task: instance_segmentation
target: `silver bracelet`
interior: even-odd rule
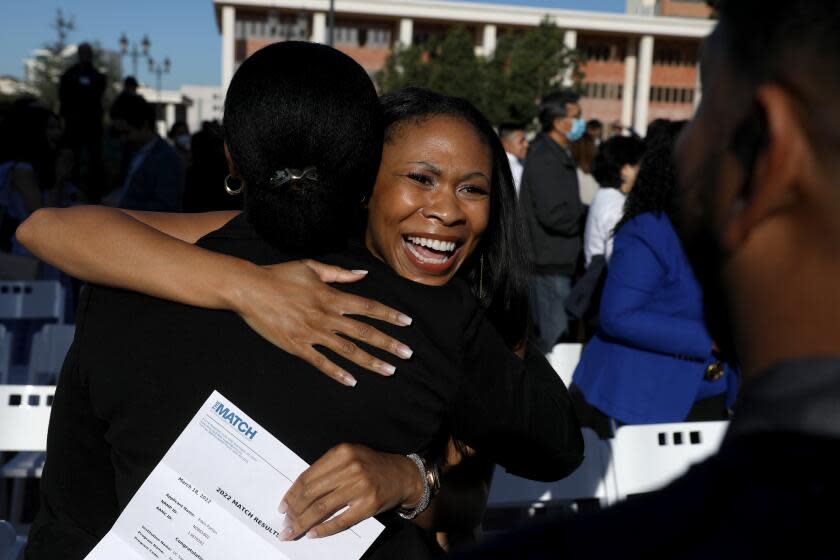
[[[415,453],[405,456],[415,463],[420,473],[424,486],[423,491],[423,495],[419,503],[411,510],[405,510],[401,508],[397,511],[399,516],[407,520],[413,519],[425,511],[429,505],[431,497],[431,490],[427,475],[426,467],[422,459]]]

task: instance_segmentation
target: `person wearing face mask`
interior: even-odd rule
[[[537,329],[537,347],[547,354],[567,329],[568,320],[564,306],[571,290],[571,281],[582,245],[581,237],[584,208],[580,198],[576,164],[569,150],[572,144],[584,135],[586,128],[577,94],[565,90],[548,94],[542,101],[539,108],[541,131],[531,144],[523,173],[520,203],[530,240],[531,256],[534,267],[532,285],[534,322]]]

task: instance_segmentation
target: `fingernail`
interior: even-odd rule
[[[366,270],[360,270],[356,269],[358,270],[351,270],[352,273],[358,275],[364,275],[368,274],[368,271]]]
[[[351,375],[345,372],[341,377],[343,385],[344,384],[350,387],[355,387],[357,383],[357,380]]]
[[[284,514],[286,514],[288,510],[288,506],[286,502],[285,501],[281,501],[281,503],[278,508],[279,513],[286,515]]]
[[[385,375],[390,376],[394,374],[396,370],[395,366],[383,362],[379,362],[373,367],[378,371]]]
[[[411,324],[413,320],[412,318],[408,316],[403,314],[399,314],[397,318],[399,324],[403,326],[407,326]]]
[[[283,529],[280,534],[281,541],[282,540],[286,541],[291,539],[294,533],[293,528],[290,527]]]
[[[306,533],[306,538],[311,539],[318,538],[318,536],[315,530],[313,529]]]
[[[403,345],[399,345],[397,348],[397,354],[401,357],[405,359],[410,358],[413,354],[413,350],[407,346]]]

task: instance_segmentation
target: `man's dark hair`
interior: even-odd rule
[[[543,132],[548,132],[553,129],[555,119],[561,119],[568,116],[568,105],[577,104],[580,98],[578,94],[568,90],[551,92],[543,98],[539,106],[539,121]]]
[[[224,137],[235,168],[245,184],[245,207],[247,218],[259,235],[271,243],[286,250],[310,254],[334,248],[345,242],[354,224],[358,222],[362,198],[371,192],[379,167],[383,137],[381,110],[373,83],[363,68],[347,55],[327,46],[302,42],[283,42],[267,46],[245,60],[234,75],[226,95],[224,117]],[[316,167],[318,179],[279,183],[271,178],[286,169],[303,170]]]
[[[115,101],[110,110],[110,116],[112,120],[125,120],[131,128],[140,129],[145,125],[154,131],[156,118],[154,106],[148,103],[142,96],[120,95]]]
[[[592,175],[601,187],[619,189],[621,185],[621,170],[626,165],[635,165],[640,162],[645,151],[645,143],[638,138],[615,136],[601,143],[592,168]]]
[[[814,145],[825,150],[825,155],[834,158],[840,138],[836,132],[840,126],[840,112],[837,101],[840,89],[840,4],[837,0],[722,0],[715,3],[720,19],[718,32],[722,41],[727,61],[732,68],[732,75],[745,82],[750,89],[767,82],[777,83],[799,100],[807,116],[803,121],[811,134],[818,138]]]
[[[512,348],[523,340],[528,326],[528,271],[522,222],[519,217],[513,180],[505,151],[491,124],[482,113],[466,100],[441,94],[420,88],[410,87],[381,97],[386,130],[385,143],[393,141],[403,126],[420,123],[434,116],[450,116],[463,120],[475,130],[479,138],[491,151],[493,172],[491,181],[489,221],[478,248],[468,261],[464,263],[458,274],[467,280],[475,294],[486,307],[488,318]]]
[[[521,124],[517,123],[506,122],[499,125],[498,130],[498,135],[501,140],[505,140],[514,133],[520,131],[525,131],[525,127]]]
[[[133,88],[135,89],[139,87],[139,84],[134,76],[126,76],[123,81],[123,89]]]
[[[590,119],[586,124],[587,129],[594,128],[603,129],[603,122],[598,119]]]

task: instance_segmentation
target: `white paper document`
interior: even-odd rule
[[[88,556],[86,560],[179,560],[286,559],[290,560],[359,559],[385,527],[373,519],[368,519],[332,537],[284,542],[279,539],[284,516],[277,511],[280,501],[293,482],[309,465],[223,396],[214,391],[133,497],[107,535]]]

